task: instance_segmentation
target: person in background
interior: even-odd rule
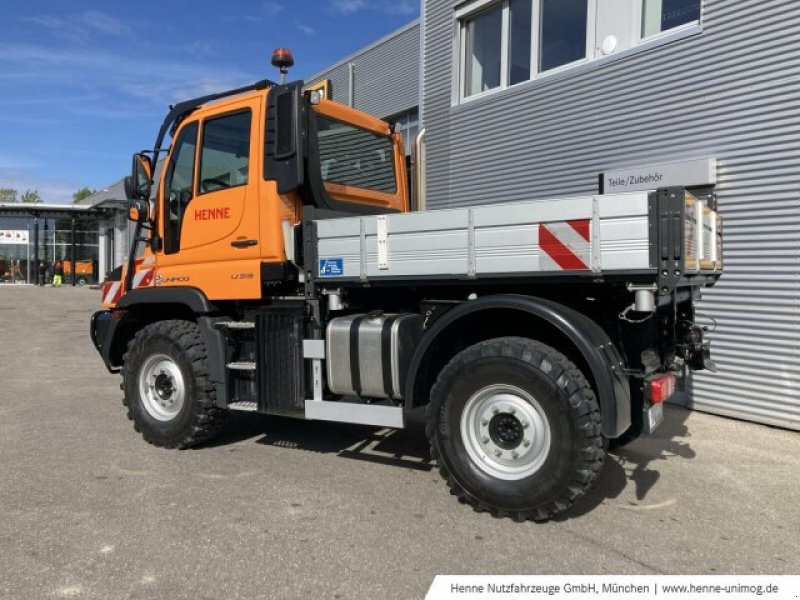
[[[63,269],[63,265],[61,261],[57,261],[54,265],[53,270],[54,275],[53,276],[53,287],[59,287],[62,285]]]
[[[44,286],[45,284],[46,272],[44,262],[40,262],[38,268],[39,273],[38,282],[40,286]]]

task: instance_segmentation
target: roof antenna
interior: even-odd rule
[[[286,84],[286,76],[289,70],[294,64],[294,60],[290,49],[280,48],[274,51],[272,57],[271,64],[280,70],[281,76],[281,85]]]

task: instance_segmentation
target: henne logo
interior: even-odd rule
[[[196,221],[222,220],[231,218],[230,208],[216,208],[212,209],[199,209],[194,211],[194,217]]]

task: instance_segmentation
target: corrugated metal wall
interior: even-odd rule
[[[387,117],[416,108],[419,103],[420,57],[420,27],[418,22],[413,22],[336,65],[330,69],[309,79],[310,84],[329,78],[332,82],[333,100],[346,104],[351,104],[349,77],[350,64],[354,69],[354,91],[352,104],[358,109],[381,118]]]
[[[596,192],[599,173],[609,168],[701,157],[718,157],[720,166],[718,192],[726,222],[726,272],[719,286],[707,293],[701,308],[719,324],[712,337],[719,374],[699,374],[694,381],[693,406],[702,410],[800,429],[800,138],[800,4],[791,0],[705,0],[702,33],[585,70],[537,81],[452,107],[454,6],[453,0],[428,0],[424,14],[424,119],[428,134],[428,201],[431,208]]]

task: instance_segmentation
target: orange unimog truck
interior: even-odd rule
[[[168,448],[188,448],[207,441],[218,432],[232,410],[402,429],[409,411],[425,406],[431,450],[453,494],[476,509],[519,520],[545,520],[565,510],[591,487],[601,469],[609,442],[624,443],[656,428],[663,418],[663,403],[682,387],[688,370],[713,368],[703,328],[696,324],[694,308],[702,289],[715,283],[722,270],[722,229],[715,201],[703,203],[682,188],[479,206],[423,211],[424,198],[409,199],[403,141],[392,125],[303,89],[303,83],[262,83],[174,105],[160,129],[154,151],[136,155],[126,186],[136,233],[127,264],[103,285],[104,310],[93,315],[90,334],[108,369],[122,374],[127,415],[149,443]],[[153,200],[152,177],[167,131],[173,139]],[[280,51],[272,61],[285,72],[291,56]],[[423,184],[425,165],[416,163],[417,179]],[[497,180],[497,198],[503,200],[503,180]]]

